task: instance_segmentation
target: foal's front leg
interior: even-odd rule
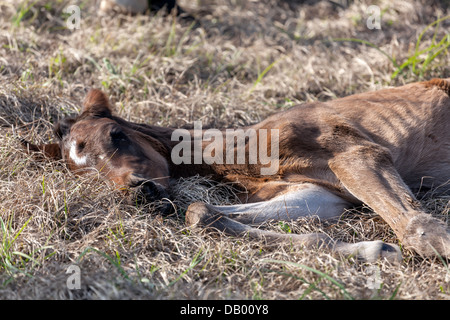
[[[363,145],[354,147],[343,153],[336,155],[329,163],[330,167],[346,189],[354,196],[369,206],[389,224],[405,247],[410,247],[423,256],[435,256],[436,253],[446,257],[450,257],[450,233],[442,223],[424,212],[420,205],[402,179],[394,166],[388,151],[376,145]]]

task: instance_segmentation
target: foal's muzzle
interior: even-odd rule
[[[136,200],[139,203],[154,203],[159,211],[163,214],[168,214],[172,212],[173,208],[172,204],[169,199],[169,194],[164,186],[156,182],[139,178],[133,175],[130,185],[131,188],[135,188]]]

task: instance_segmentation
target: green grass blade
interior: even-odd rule
[[[87,247],[80,255],[77,260],[78,262],[78,264],[81,260],[88,252],[93,251],[97,253],[108,260],[111,264],[115,266],[125,279],[130,280],[127,273],[126,272],[120,265],[120,262],[117,261],[104,252],[92,247]]]
[[[393,64],[397,69],[399,67],[395,59],[384,51],[384,50],[381,49],[376,45],[368,41],[360,39],[354,38],[333,38],[332,41],[339,42],[352,42],[364,44],[369,46],[375,49],[388,58]]]
[[[317,287],[317,284],[324,278],[322,277],[321,277],[316,281],[313,283],[308,282],[307,280],[301,277],[285,272],[275,272],[278,274],[292,278],[301,281],[306,284],[309,285],[308,287],[303,293],[300,297],[299,300],[303,300],[310,292],[314,290],[319,292],[326,300],[332,300],[326,294],[326,293],[321,290],[321,289]]]
[[[433,26],[437,24],[438,26],[439,24],[439,23],[445,20],[450,19],[450,15],[442,18],[438,19],[430,24],[426,27],[424,29],[420,34],[416,43],[415,53],[416,52],[417,52],[420,45],[421,40],[424,35],[428,29],[429,29]]]
[[[428,65],[430,63],[445,50],[450,46],[450,41],[449,41],[445,44],[440,46],[440,50],[439,48],[434,54],[428,56],[425,60],[422,65],[422,74]]]
[[[3,249],[5,242],[6,244],[6,238],[8,234],[8,232],[5,224],[2,218],[0,216],[0,224],[3,236],[2,239],[2,247]]]
[[[201,252],[202,254],[202,249],[200,249],[198,253],[194,256],[188,268],[179,275],[176,279],[171,282],[170,282],[168,286],[171,286],[177,282],[181,279],[191,270],[196,266],[202,261],[206,254],[205,254],[200,257]]]
[[[15,236],[11,242],[11,244],[15,242],[16,240],[26,227],[30,221],[31,221],[32,217],[30,217],[21,228]]]
[[[20,24],[25,16],[30,10],[38,1],[35,1],[28,5],[28,1],[24,1],[26,2],[20,7],[18,12],[13,17],[13,24],[15,27],[19,27]]]
[[[273,62],[262,71],[259,75],[257,79],[254,83],[251,89],[250,90],[249,94],[253,92],[257,85],[261,82],[264,77],[274,66],[276,64],[280,61],[278,60],[277,60]]]
[[[282,264],[288,265],[307,270],[308,271],[312,272],[326,279],[332,283],[340,289],[342,293],[346,298],[350,300],[354,300],[354,299],[347,291],[344,286],[335,279],[331,277],[327,274],[315,269],[305,265],[293,262],[277,260],[268,259],[263,262]]]
[[[167,57],[169,57],[175,55],[175,49],[173,44],[172,43],[174,42],[176,31],[176,20],[174,19],[169,35],[166,42],[165,49],[165,53]]]
[[[394,300],[398,293],[400,287],[402,283],[400,282],[399,284],[394,290],[392,294],[389,298],[389,300]]]
[[[446,37],[444,37],[437,45],[433,45],[415,53],[415,54],[411,56],[400,66],[395,70],[391,76],[391,79],[394,79],[398,74],[402,72],[405,67],[411,66],[414,74],[417,74],[415,67],[418,61],[422,60],[426,61],[422,63],[421,73],[423,74],[425,65],[427,65],[445,50],[449,45],[445,43]],[[444,46],[444,47],[440,49],[436,52],[430,56],[430,54],[425,60],[418,57],[425,53],[431,54],[429,53],[434,51],[432,50]]]
[[[415,51],[414,57],[415,56],[419,56],[419,49],[421,41],[427,30],[436,25],[434,33],[432,40],[432,45],[433,47],[434,43],[437,32],[440,22],[450,18],[450,16],[447,16],[442,18],[438,19],[425,27],[423,31],[420,34],[416,42]],[[413,73],[417,74],[416,69],[416,61],[415,59],[412,63],[412,69]]]
[[[13,250],[12,255],[15,255],[20,256],[28,260],[33,262],[35,264],[39,265],[39,262],[37,261],[29,255],[26,254],[22,252],[14,251]]]

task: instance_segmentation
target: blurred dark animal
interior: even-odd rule
[[[162,9],[166,10],[169,14],[173,9],[177,8],[177,14],[180,14],[184,12],[177,4],[176,0],[102,0],[100,6],[100,11],[107,12],[116,8],[121,11],[126,11],[132,13],[143,13],[148,10],[153,11],[158,11]]]

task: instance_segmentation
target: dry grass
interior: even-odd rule
[[[402,64],[412,55],[420,31],[438,18],[450,14],[443,1],[376,1],[383,13],[381,30],[369,30],[366,26],[365,8],[372,3],[354,0],[347,8],[336,7],[326,1],[297,4],[293,1],[200,0],[196,2],[181,2],[199,21],[197,25],[185,20],[164,15],[99,17],[93,1],[69,1],[82,7],[82,27],[76,31],[65,30],[63,9],[69,2],[40,1],[0,1],[0,160],[0,298],[17,299],[111,299],[213,299],[344,299],[348,298],[450,299],[450,273],[446,261],[421,259],[405,249],[403,264],[394,266],[383,262],[363,264],[333,256],[325,252],[285,246],[268,248],[253,242],[191,230],[183,224],[184,209],[189,202],[200,200],[222,204],[236,201],[232,187],[196,177],[173,184],[178,214],[162,218],[151,205],[137,206],[126,202],[103,181],[94,177],[74,177],[62,163],[37,162],[23,152],[14,135],[19,135],[35,142],[52,141],[51,126],[59,118],[78,111],[83,97],[90,86],[102,88],[109,93],[119,115],[132,120],[161,125],[182,126],[196,120],[219,127],[253,123],[276,111],[304,101],[323,100],[434,76],[450,77],[449,55],[445,50],[420,74],[407,67],[398,78],[390,79],[396,67],[379,50],[354,42],[333,42],[331,38],[356,38],[369,41]],[[292,223],[269,223],[264,227],[286,232],[308,232],[322,230],[337,238],[349,241],[380,239],[391,242],[397,241],[390,229],[367,208],[349,211],[335,222],[305,220]],[[431,213],[448,221],[449,197],[433,195],[421,200]],[[434,30],[438,39],[448,35],[449,24],[448,19],[425,34],[420,44],[421,49],[432,46]],[[66,269],[73,264],[79,264],[82,274],[80,290],[68,290]]]

